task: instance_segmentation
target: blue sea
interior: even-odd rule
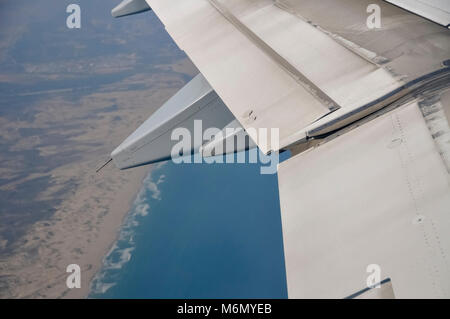
[[[287,298],[287,294],[277,179],[277,175],[260,175],[260,164],[175,164],[170,161],[154,166],[146,179],[120,231],[120,236],[104,260],[104,264],[92,283],[90,298]]]

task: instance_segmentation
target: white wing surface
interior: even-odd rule
[[[389,2],[410,11],[433,21],[447,27],[450,27],[450,1],[444,0],[386,0]]]
[[[450,270],[448,257],[450,252],[450,193],[448,169],[432,136],[417,101],[406,105],[362,125],[351,131],[290,159],[279,166],[279,182],[289,298],[343,298],[354,294],[366,287],[367,267],[373,264],[380,266],[382,279],[390,278],[395,298],[448,298],[450,294]],[[448,151],[450,134],[446,123],[445,134]],[[422,106],[424,113],[427,106]]]
[[[279,165],[279,188],[289,297],[361,298],[396,297],[450,297],[450,90],[450,55],[449,2],[442,0],[383,1],[377,0],[145,0],[155,12],[179,47],[186,52],[204,77],[195,79],[207,84],[207,92],[193,92],[188,83],[179,96],[197,97],[190,103],[175,97],[164,110],[180,109],[185,114],[196,114],[191,108],[207,103],[205,97],[212,97],[223,115],[201,112],[195,115],[224,127],[237,128],[235,132],[211,140],[200,149],[209,154],[215,146],[247,133],[263,152],[291,150],[293,157]],[[177,113],[157,113],[113,154],[124,168],[164,157],[170,145],[159,138],[156,128],[163,128],[167,139],[170,129],[179,122]],[[280,140],[277,145],[260,143],[255,129],[279,128]],[[367,285],[368,271],[374,267],[380,270],[380,290]],[[166,114],[168,125],[162,125],[157,117]],[[378,13],[380,18],[376,27],[370,22]],[[194,117],[190,116],[183,124],[190,126]],[[136,144],[144,147],[136,153]]]
[[[370,59],[360,52],[355,52],[339,41],[335,37],[292,10],[288,3],[265,0],[258,1],[242,0],[147,0],[179,47],[185,51],[244,128],[269,128],[276,127],[280,129],[280,148],[284,148],[294,142],[301,130],[330,112],[340,108],[349,110],[382,97],[403,84],[400,77],[376,64],[376,56]],[[264,152],[279,149],[270,146],[258,145]],[[361,27],[365,26],[366,14],[364,10],[361,14]],[[251,136],[257,144],[257,136]]]

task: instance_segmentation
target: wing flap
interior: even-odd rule
[[[289,135],[299,126],[305,126],[328,113],[329,109],[325,106],[283,69],[270,57],[251,41],[224,17],[209,1],[184,0],[182,1],[148,1],[156,13],[164,23],[169,33],[177,43],[189,56],[241,124],[245,127],[265,128],[280,127],[280,136]],[[265,153],[271,148],[259,145]],[[257,136],[252,136],[253,140],[258,141]]]
[[[450,220],[447,215],[450,204],[449,175],[416,101],[407,105],[373,120],[345,134],[287,160],[279,165],[279,185],[289,298],[343,298],[352,295],[366,287],[368,266],[373,264],[380,265],[381,279],[390,278],[396,298],[450,297],[450,272],[447,257],[450,252]]]
[[[446,30],[422,18],[380,0],[326,0],[319,2],[311,0],[300,1],[282,0],[277,1],[261,0],[146,0],[156,13],[180,48],[184,50],[244,128],[280,128],[280,145],[260,145],[255,134],[251,137],[265,153],[279,148],[285,149],[297,141],[304,128],[338,109],[340,115],[354,113],[362,106],[377,102],[378,107],[384,107],[391,100],[379,100],[418,78],[443,67],[443,62],[449,58],[450,44]],[[382,12],[382,29],[370,30],[366,24],[368,14],[365,8],[372,3],[380,5]],[[407,94],[406,89],[397,95]]]

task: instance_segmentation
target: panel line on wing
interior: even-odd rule
[[[324,92],[304,75],[294,66],[272,48],[262,39],[243,23],[229,10],[223,5],[216,0],[208,0],[215,9],[223,16],[243,34],[247,37],[264,52],[284,70],[300,84],[312,95],[331,111],[339,109],[340,105]]]
[[[327,30],[311,21],[310,21],[303,16],[286,3],[280,2],[280,0],[275,0],[274,5],[280,9],[289,13],[295,16],[301,20],[310,24],[328,36],[335,41],[335,42],[349,50],[350,52],[355,54],[377,67],[381,67],[382,64],[389,62],[387,58],[377,55],[377,53],[371,51],[341,36]]]

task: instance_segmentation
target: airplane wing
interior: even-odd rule
[[[426,18],[448,28],[450,27],[450,3],[445,0],[429,0],[425,1],[421,0],[386,0],[389,2],[402,8],[410,11],[418,15]]]
[[[201,73],[189,83],[111,154],[118,168],[126,168],[153,162],[170,157],[170,131],[181,125],[192,129],[193,120],[200,119],[220,128],[238,127],[237,134],[247,133],[255,144],[265,153],[290,150],[293,156],[279,165],[278,172],[288,290],[289,298],[312,297],[344,298],[349,297],[450,297],[450,156],[450,56],[449,3],[441,0],[386,1],[376,0],[170,0],[145,0],[177,44],[189,57]],[[279,128],[278,143],[262,143],[257,133],[260,128]],[[381,271],[380,290],[367,286],[368,269],[375,264]],[[211,140],[202,145],[192,145],[192,151],[201,151],[221,141]],[[378,13],[380,25],[372,24]]]

